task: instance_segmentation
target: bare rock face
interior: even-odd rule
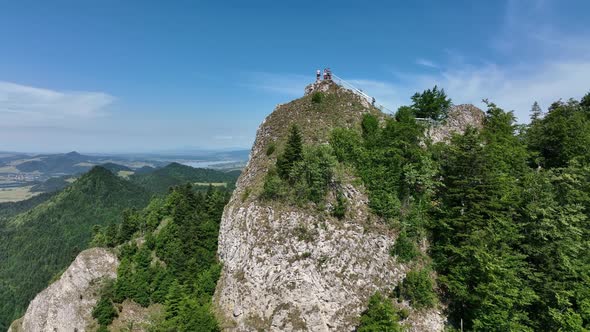
[[[88,324],[93,319],[91,313],[98,300],[100,286],[102,281],[107,278],[116,278],[116,273],[119,262],[115,254],[103,248],[93,248],[81,252],[59,279],[36,296],[29,305],[24,317],[14,322],[9,329],[9,332],[39,332],[43,331],[54,332],[71,331],[84,332]]]
[[[462,134],[469,126],[478,129],[482,129],[485,116],[485,113],[480,109],[471,104],[454,105],[449,112],[446,120],[442,124],[433,126],[429,129],[428,134],[434,143],[447,141],[451,137],[453,133]]]
[[[325,144],[332,127],[359,128],[363,113],[372,113],[380,117],[385,116],[351,92],[341,88],[330,82],[321,81],[308,86],[305,97],[277,107],[259,127],[248,165],[238,180],[237,187],[223,213],[219,238],[219,256],[223,263],[222,275],[218,283],[214,301],[224,331],[353,331],[357,325],[360,314],[365,310],[369,297],[377,291],[389,292],[404,278],[407,268],[390,255],[389,250],[397,237],[368,211],[368,199],[362,187],[350,177],[342,181],[340,189],[348,199],[349,207],[343,221],[332,217],[326,208],[297,207],[286,202],[260,200],[259,196],[265,174],[276,161],[277,152],[269,154],[268,146],[276,144],[278,150],[286,139],[289,127],[293,124],[299,125],[306,144]],[[444,319],[439,313],[432,311],[427,322],[416,318],[426,327],[410,326],[413,331],[441,331]],[[326,101],[317,106],[310,100],[313,91],[323,91]],[[327,205],[335,200],[334,194],[330,192]]]

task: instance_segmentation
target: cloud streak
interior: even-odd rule
[[[436,70],[430,70],[418,72],[394,72],[394,77],[389,81],[355,80],[361,88],[387,106],[396,109],[401,105],[409,105],[411,94],[437,85],[443,88],[455,103],[472,103],[482,107],[481,99],[487,98],[507,110],[514,110],[520,122],[527,122],[532,103],[537,100],[545,110],[551,103],[560,99],[580,98],[590,90],[590,31],[567,31],[553,20],[554,10],[561,5],[557,2],[546,0],[534,0],[530,1],[508,0],[502,25],[498,32],[489,39],[490,50],[498,52],[499,58],[483,59],[470,57],[468,53],[447,50],[448,62],[438,58],[436,62],[423,59],[416,60],[417,64]]]
[[[47,121],[69,119],[87,119],[92,118],[106,114],[106,108],[114,102],[115,98],[108,94],[100,92],[87,92],[75,91],[65,92],[28,86],[4,81],[0,81],[0,121],[10,121],[17,124],[21,124],[40,123],[47,124]]]
[[[426,67],[433,68],[435,69],[440,67],[435,63],[429,60],[421,58],[419,58],[416,60],[416,64]]]

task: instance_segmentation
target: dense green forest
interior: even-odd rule
[[[145,307],[157,303],[164,304],[165,312],[161,321],[154,322],[153,331],[218,331],[217,322],[211,310],[211,301],[221,269],[216,257],[219,226],[223,209],[231,193],[225,189],[217,190],[211,187],[205,192],[195,190],[191,184],[175,187],[165,198],[154,198],[146,209],[141,211],[129,210],[124,213],[123,222],[117,227],[109,226],[97,229],[93,242],[96,246],[116,247],[121,263],[118,269],[116,281],[105,286],[93,314],[101,326],[100,330],[107,330],[107,327],[118,314],[115,304],[130,299]],[[139,238],[145,241],[133,241]]]
[[[462,135],[455,135],[448,144],[428,144],[427,148],[420,148],[423,132],[410,115],[417,105],[399,110],[396,123],[387,122],[384,127],[364,125],[361,139],[346,131],[334,131],[333,142],[339,159],[353,164],[369,190],[371,206],[376,213],[383,216],[408,239],[416,243],[423,235],[429,239],[432,264],[438,275],[437,290],[442,301],[447,304],[450,323],[457,328],[462,320],[465,330],[506,331],[580,331],[590,328],[590,261],[588,219],[590,212],[590,94],[580,101],[554,102],[545,115],[535,103],[530,125],[516,125],[514,115],[489,102],[482,130],[469,129]],[[376,122],[365,118],[363,124]]]
[[[441,122],[446,118],[451,102],[444,92],[436,88],[412,96],[413,105],[401,107],[394,117],[381,121],[373,115],[364,115],[361,126],[362,130],[334,128],[329,147],[305,146],[298,128],[293,127],[275,165],[266,176],[261,198],[321,204],[330,183],[336,181],[333,175],[336,166],[351,167],[367,189],[371,210],[400,234],[390,253],[412,267],[405,279],[392,294],[374,295],[361,319],[360,331],[400,330],[398,323],[407,314],[389,305],[396,300],[408,300],[414,309],[429,308],[441,303],[446,306],[451,330],[462,325],[465,330],[490,331],[578,331],[590,329],[590,259],[588,221],[590,211],[590,93],[581,100],[556,101],[544,113],[536,103],[532,107],[530,125],[516,124],[514,115],[488,101],[482,130],[471,128],[461,135],[456,134],[446,143],[433,144],[425,135],[427,123],[415,120],[417,116]],[[338,199],[333,213],[345,214],[346,204]],[[425,239],[430,243],[426,256],[419,250],[418,243]]]
[[[13,202],[6,202],[0,203],[0,228],[3,223],[7,221],[12,217],[18,214],[25,212],[38,205],[46,201],[55,195],[53,193],[44,193],[23,201]]]

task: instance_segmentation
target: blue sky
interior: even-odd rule
[[[517,0],[497,1],[358,1],[299,1],[291,5],[281,1],[218,1],[212,4],[196,1],[31,1],[6,1],[0,5],[0,150],[22,151],[143,152],[183,148],[249,148],[259,123],[279,104],[301,96],[305,85],[313,81],[315,69],[330,66],[337,75],[354,83],[392,109],[408,103],[412,94],[437,84],[445,89],[456,104],[471,103],[481,106],[481,98],[488,98],[508,110],[514,110],[521,121],[526,121],[529,107],[536,99],[544,108],[559,98],[579,98],[590,89],[590,26],[587,22],[590,1]]]

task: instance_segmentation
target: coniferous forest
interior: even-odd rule
[[[218,331],[218,324],[211,309],[211,300],[222,268],[216,258],[219,226],[223,209],[229,198],[229,192],[225,190],[214,190],[212,186],[205,192],[195,190],[191,184],[174,187],[165,198],[155,198],[143,211],[129,210],[124,213],[122,224],[118,226],[109,226],[97,229],[93,241],[93,246],[116,247],[121,263],[118,269],[115,281],[104,286],[100,300],[92,313],[100,325],[99,331],[107,331],[107,327],[119,313],[117,307],[128,298],[144,307],[156,304],[163,305],[165,312],[150,328],[154,331]],[[140,243],[128,240],[138,237],[142,239]]]
[[[590,328],[590,260],[588,220],[590,214],[590,93],[581,100],[556,101],[544,114],[535,102],[529,126],[516,124],[514,115],[488,102],[482,130],[469,129],[462,135],[454,135],[449,144],[439,143],[422,148],[420,144],[424,139],[418,123],[409,115],[420,103],[399,110],[395,123],[392,119],[380,128],[368,116],[363,122],[363,138],[345,130],[334,131],[332,142],[339,160],[353,164],[369,189],[372,208],[399,229],[401,236],[394,249],[398,255],[415,256],[415,247],[422,236],[430,242],[429,256],[433,259],[429,264],[437,277],[432,283],[439,298],[446,305],[451,326],[477,331],[582,331]],[[429,295],[427,291],[416,298],[410,299],[414,306]]]
[[[400,234],[390,253],[413,268],[393,294],[375,294],[362,317],[359,331],[401,330],[398,322],[408,314],[391,306],[391,300],[409,300],[413,308],[427,308],[442,303],[449,317],[449,328],[480,331],[582,331],[590,328],[590,259],[588,221],[590,212],[590,93],[580,100],[556,101],[544,113],[536,102],[532,107],[530,125],[517,124],[514,114],[488,101],[482,129],[470,128],[463,134],[456,134],[446,143],[432,144],[425,135],[428,124],[416,121],[416,115],[443,123],[452,102],[443,91],[436,88],[412,96],[413,104],[399,109],[395,117],[381,121],[373,115],[364,115],[361,131],[339,128],[333,129],[329,147],[304,146],[297,127],[291,129],[283,154],[278,156],[276,168],[271,168],[265,180],[262,198],[298,202],[302,199],[318,203],[332,178],[335,157],[339,165],[352,168],[368,190],[371,210]],[[425,256],[417,249],[423,239],[430,243]],[[344,206],[339,199],[333,211],[342,214]],[[319,148],[323,158],[310,158]],[[297,190],[303,180],[307,190]]]

